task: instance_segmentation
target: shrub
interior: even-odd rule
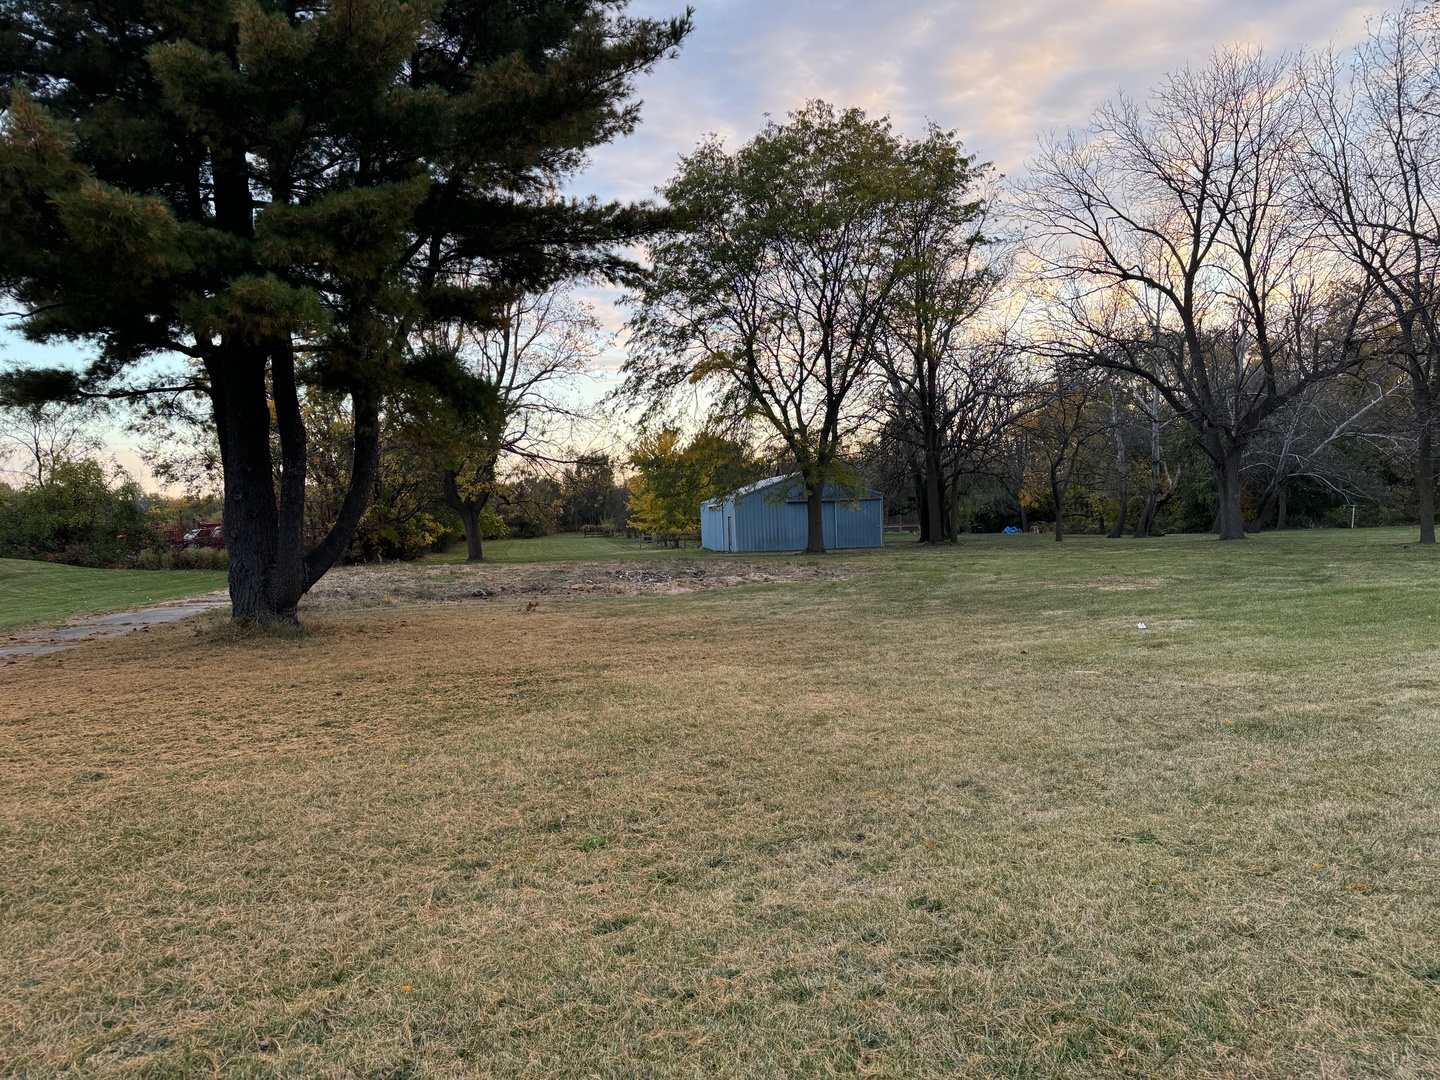
[[[163,538],[140,505],[140,487],[126,477],[112,487],[98,461],[84,460],[57,464],[44,484],[36,484],[5,495],[0,511],[0,556],[51,560],[93,567],[135,565],[142,551],[161,546]]]
[[[178,549],[169,555],[171,568],[185,570],[200,570],[227,571],[229,567],[229,552],[222,548],[199,546],[189,546]]]

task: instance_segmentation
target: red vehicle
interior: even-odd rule
[[[197,522],[195,528],[184,534],[183,541],[187,545],[221,548],[226,546],[222,522]]]

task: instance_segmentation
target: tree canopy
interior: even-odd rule
[[[635,268],[618,250],[657,224],[650,208],[561,198],[559,185],[583,165],[586,149],[629,132],[639,120],[633,81],[683,42],[690,19],[629,19],[623,0],[427,0],[337,0],[303,5],[275,0],[160,0],[142,5],[115,0],[0,0],[0,79],[10,94],[0,125],[0,284],[28,338],[79,341],[95,352],[85,370],[32,369],[8,373],[2,390],[11,401],[143,397],[198,389],[211,401],[223,467],[234,613],[263,622],[293,622],[299,598],[348,544],[377,472],[381,404],[407,380],[416,331],[438,323],[483,324],[515,292],[586,274],[626,280]],[[355,440],[349,490],[327,535],[307,551],[303,541],[306,442],[300,396],[307,385],[350,398]]]

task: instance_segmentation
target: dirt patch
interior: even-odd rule
[[[838,567],[803,563],[756,563],[668,560],[647,566],[629,562],[541,565],[510,565],[500,564],[421,566],[406,564],[336,568],[318,583],[305,600],[305,610],[331,610],[406,602],[453,603],[545,597],[555,599],[586,596],[672,595],[739,586],[823,580],[843,580],[850,576]]]

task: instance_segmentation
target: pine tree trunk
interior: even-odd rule
[[[224,523],[229,560],[229,585],[233,617],[266,626],[298,626],[297,609],[301,593],[300,576],[295,567],[278,565],[283,560],[301,560],[304,552],[296,546],[282,555],[279,551],[279,521],[270,438],[271,413],[266,387],[266,356],[261,349],[222,345],[222,354],[208,365],[212,399],[224,479]]]
[[[285,348],[271,349],[223,344],[206,366],[224,476],[224,519],[233,617],[265,627],[297,627],[299,600],[347,548],[369,501],[380,459],[378,406],[362,399],[353,401],[355,442],[350,484],[335,523],[320,544],[307,555],[303,546],[305,436],[294,380],[293,355]],[[270,433],[272,417],[267,382],[268,366],[281,448],[281,489],[277,498]]]

